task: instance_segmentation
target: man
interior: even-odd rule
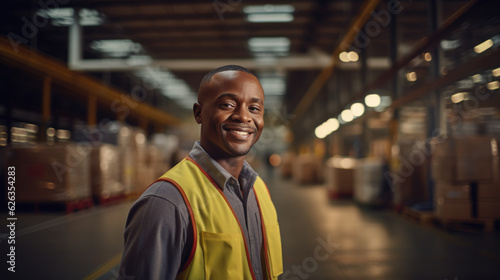
[[[189,155],[150,186],[131,208],[125,231],[125,247],[120,269],[121,276],[136,279],[213,279],[221,280],[246,279],[276,279],[282,272],[281,242],[276,212],[265,184],[244,158],[261,134],[264,124],[264,92],[257,78],[242,66],[228,65],[213,70],[204,77],[199,88],[198,99],[193,108],[195,120],[201,127],[200,141],[195,143]]]

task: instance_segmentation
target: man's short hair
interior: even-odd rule
[[[221,67],[220,67],[213,70],[207,73],[203,78],[200,84],[200,87],[206,83],[208,83],[214,75],[220,72],[229,71],[240,71],[248,73],[254,76],[256,76],[246,68],[238,65],[226,65]]]

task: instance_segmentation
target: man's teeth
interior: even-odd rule
[[[246,132],[233,130],[230,131],[233,132],[237,134],[243,135],[247,135],[250,133]]]

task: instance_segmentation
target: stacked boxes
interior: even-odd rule
[[[284,178],[291,178],[293,173],[293,168],[294,156],[292,153],[288,152],[283,155],[280,169],[281,175]]]
[[[312,184],[320,182],[321,178],[319,174],[321,169],[320,168],[320,161],[314,155],[310,154],[300,154],[293,163],[293,178],[297,183],[304,184]]]
[[[427,143],[412,141],[399,141],[397,147],[399,148],[398,159],[398,165],[386,178],[392,186],[394,191],[394,195],[393,199],[394,205],[401,206],[407,206],[427,201],[430,197],[428,189],[428,170],[430,162],[430,152]]]
[[[90,169],[90,155],[91,151],[88,147],[80,146],[74,143],[67,143],[63,144],[42,144],[24,147],[13,147],[11,156],[9,166],[15,166],[16,170],[16,200],[20,202],[66,202],[91,198]]]
[[[123,186],[120,179],[119,166],[119,148],[110,144],[103,144],[93,149],[91,158],[92,174],[91,178],[92,186],[92,191],[94,198],[98,200],[102,199],[106,199],[119,196],[123,194]]]
[[[356,165],[356,159],[353,158],[336,156],[327,160],[325,170],[325,183],[328,193],[329,197],[333,199],[338,198],[348,198],[352,197],[353,193],[354,177],[354,172]]]
[[[485,136],[463,136],[444,139],[433,139],[432,176],[435,182],[434,194],[435,210],[436,216],[441,219],[456,219],[489,218],[500,218],[500,192],[498,158],[498,145],[495,139]]]

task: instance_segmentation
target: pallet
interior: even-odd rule
[[[444,228],[448,230],[459,231],[473,233],[492,233],[495,229],[495,219],[474,218],[476,219],[467,219],[463,220],[451,219],[444,219],[437,220],[440,225]]]
[[[118,194],[120,195],[116,195],[104,198],[105,197],[99,197],[95,199],[96,203],[99,205],[103,206],[112,204],[124,201],[125,199],[125,195],[123,194]]]
[[[424,224],[429,225],[434,223],[435,219],[433,211],[420,211],[410,207],[404,207],[401,212],[403,216],[407,218],[415,221],[421,224]]]
[[[94,204],[91,198],[84,198],[86,199],[81,199],[66,201],[56,201],[46,202],[48,201],[40,202],[20,202],[16,203],[16,207],[19,211],[40,213],[41,212],[64,212],[67,214],[91,208]]]

